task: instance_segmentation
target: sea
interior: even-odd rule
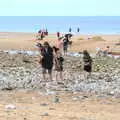
[[[69,32],[69,28],[71,28],[73,33],[77,33],[77,28],[81,29],[80,30],[79,34],[120,34],[120,16],[0,16],[0,32],[25,32],[30,33],[28,32],[36,33],[41,29],[47,29],[49,33],[64,32]]]

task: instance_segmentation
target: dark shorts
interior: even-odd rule
[[[63,50],[66,51],[67,51],[68,46],[63,46]]]
[[[91,65],[85,65],[84,67],[84,71],[88,72],[92,72],[92,68]]]
[[[51,74],[52,73],[52,69],[50,69],[42,68],[42,73],[45,74],[47,73],[48,70],[48,74]]]
[[[59,66],[61,67],[55,67],[55,71],[59,72],[63,71],[63,66]]]

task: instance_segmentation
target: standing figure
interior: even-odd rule
[[[63,47],[64,55],[66,55],[68,50],[68,46],[69,42],[68,37],[65,37],[63,40]]]
[[[43,78],[46,79],[46,73],[48,70],[49,80],[52,80],[52,75],[53,61],[53,50],[49,44],[48,42],[44,42],[42,52],[41,53],[42,57],[41,64],[42,66]]]
[[[57,32],[57,36],[59,39],[60,35],[60,32]]]
[[[56,48],[54,45],[53,49],[55,53],[54,58],[55,71],[56,73],[55,72],[56,81],[61,80],[59,81],[63,80],[63,74],[62,76],[63,68],[63,64],[64,58],[62,56],[61,51],[60,53],[59,48]]]
[[[46,27],[45,35],[48,36],[48,31]]]
[[[77,32],[79,33],[80,32],[80,28],[77,28]]]
[[[92,59],[87,50],[84,50],[83,52],[83,56],[84,68],[85,73],[86,72],[85,77],[87,80],[89,75],[90,77],[92,70]]]
[[[70,26],[69,30],[70,34],[72,32],[72,28]]]

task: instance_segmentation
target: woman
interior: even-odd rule
[[[87,50],[84,50],[83,53],[83,57],[84,67],[84,71],[85,71],[90,74],[89,75],[90,77],[92,70],[92,59],[89,54]],[[86,77],[87,80],[88,76],[87,73],[85,77]]]
[[[61,53],[60,52],[58,47],[57,49],[54,45],[53,49],[55,53],[54,57],[54,61],[55,69],[56,73],[55,74],[56,80],[63,80],[62,71],[63,73],[63,64],[64,58],[63,58]]]
[[[42,57],[41,61],[43,76],[43,78],[46,79],[46,72],[48,71],[50,81],[51,79],[52,81],[52,75],[53,61],[53,50],[50,46],[48,42],[44,42],[43,47],[41,53]]]

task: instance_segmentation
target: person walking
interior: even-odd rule
[[[50,46],[48,42],[44,42],[43,47],[41,53],[42,58],[41,59],[42,71],[43,75],[43,79],[46,80],[47,78],[46,76],[47,70],[48,72],[49,78],[48,79],[51,80],[52,80],[52,75],[53,61],[53,50],[51,46]]]
[[[63,47],[64,55],[66,55],[67,54],[69,41],[67,37],[66,36],[63,40]]]

